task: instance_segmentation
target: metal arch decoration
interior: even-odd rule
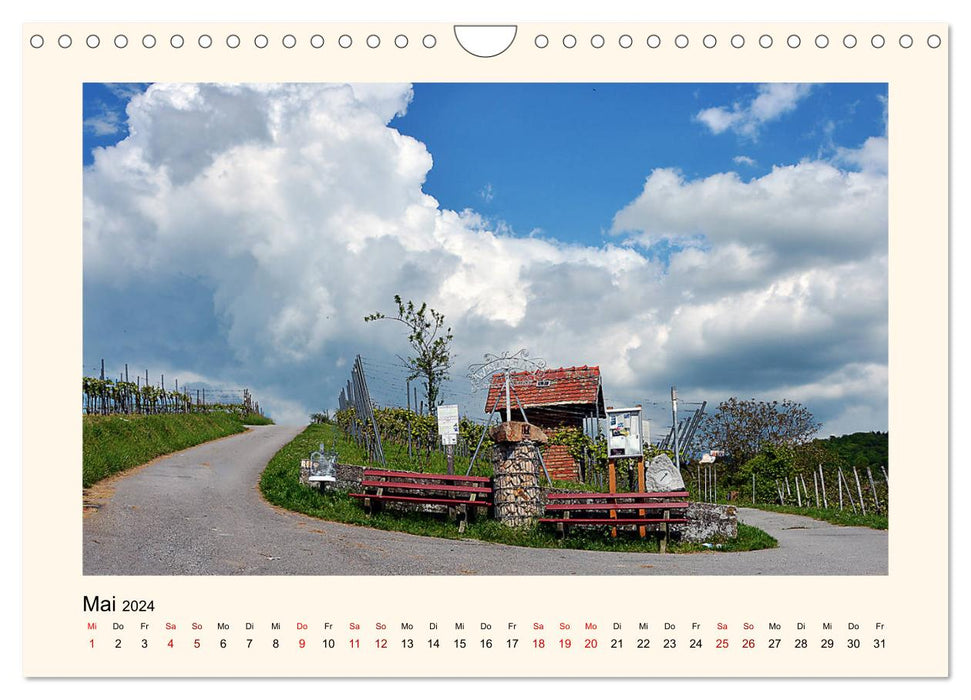
[[[474,390],[490,386],[494,375],[503,374],[507,376],[513,372],[526,372],[532,375],[546,368],[546,362],[541,358],[530,358],[527,349],[521,349],[513,353],[508,351],[500,354],[485,353],[484,362],[470,365],[468,376]]]

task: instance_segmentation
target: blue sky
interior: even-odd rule
[[[425,301],[446,313],[457,334],[451,398],[473,413],[480,401],[461,378],[482,353],[527,347],[554,365],[600,364],[609,401],[618,404],[661,402],[673,383],[686,399],[716,401],[732,396],[803,400],[824,423],[824,433],[886,428],[887,89],[885,84],[653,84],[204,85],[90,84],[84,90],[85,244],[85,370],[90,371],[103,356],[113,372],[125,362],[211,386],[248,386],[277,416],[292,419],[332,405],[355,354],[363,354],[384,377],[374,393],[402,394],[393,356],[406,351],[395,329],[361,322],[364,314],[389,309],[394,294]]]

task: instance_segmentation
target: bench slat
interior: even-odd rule
[[[489,501],[437,498],[431,498],[408,496],[390,494],[380,495],[370,494],[350,493],[349,496],[357,498],[367,498],[379,500],[390,500],[414,502],[454,505],[490,506],[493,504]]]
[[[688,491],[674,491],[672,492],[642,492],[622,493],[618,492],[598,493],[549,493],[548,498],[552,500],[593,499],[641,498],[684,498],[688,496]]]
[[[615,519],[609,518],[582,518],[578,519],[570,518],[540,518],[538,522],[553,523],[563,523],[569,525],[601,524],[606,525],[642,524],[653,523],[683,523],[687,522],[687,518],[619,518]]]
[[[382,477],[437,480],[463,482],[488,483],[491,477],[455,475],[401,471],[371,470],[369,469],[364,471],[364,477]]]
[[[639,502],[635,503],[609,503],[587,504],[548,504],[545,511],[571,511],[618,510],[671,510],[684,509],[690,506],[688,502]]]
[[[385,488],[406,490],[437,491],[468,493],[480,493],[485,494],[492,493],[492,489],[488,487],[465,486],[441,484],[426,484],[403,482],[362,480],[362,487]]]

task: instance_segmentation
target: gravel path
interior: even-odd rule
[[[89,575],[190,575],[199,574],[288,575],[413,575],[428,574],[461,575],[570,574],[727,575],[887,574],[887,532],[855,527],[840,527],[798,516],[739,508],[739,519],[771,533],[781,544],[778,549],[739,553],[705,553],[685,555],[641,554],[530,549],[470,541],[442,540],[326,522],[279,510],[262,501],[257,484],[260,472],[275,452],[301,431],[300,427],[264,426],[162,458],[98,489],[103,495],[102,506],[84,517],[84,574]]]

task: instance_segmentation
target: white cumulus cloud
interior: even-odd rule
[[[730,130],[744,137],[756,138],[762,125],[775,120],[794,109],[800,100],[809,94],[812,86],[804,84],[770,83],[758,86],[756,97],[747,102],[737,102],[727,106],[710,107],[697,112],[696,119],[706,126],[712,133],[717,134]]]

